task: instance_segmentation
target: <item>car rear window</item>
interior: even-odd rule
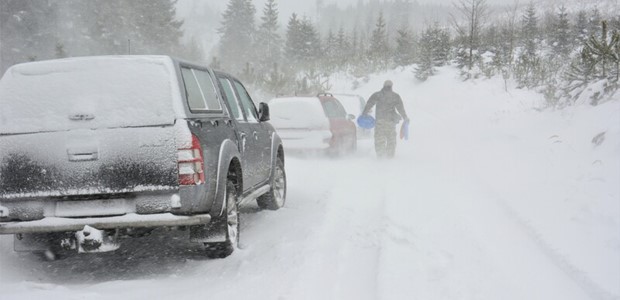
[[[326,115],[330,118],[344,118],[346,117],[346,113],[344,109],[340,103],[334,100],[327,100],[323,101],[323,106],[325,110]]]
[[[295,98],[280,98],[272,99],[269,103],[271,124],[277,128],[320,128],[322,129],[329,128],[329,122],[321,105],[320,101],[316,98],[310,97],[306,98],[300,97]]]
[[[175,119],[174,97],[172,84],[176,84],[172,64],[159,59],[102,58],[94,59],[72,59],[24,64],[15,66],[7,71],[0,82],[0,134],[9,134],[48,131],[56,131],[80,128],[98,128],[131,127],[173,124]]]

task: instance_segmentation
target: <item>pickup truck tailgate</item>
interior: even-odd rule
[[[174,125],[130,128],[87,129],[77,129],[62,131],[0,136],[0,199],[103,194],[178,189],[178,177],[177,154]]]

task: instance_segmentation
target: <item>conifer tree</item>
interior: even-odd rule
[[[147,54],[165,54],[174,55],[180,51],[180,40],[183,35],[181,28],[183,22],[176,20],[176,0],[134,0],[126,2],[129,7],[130,16],[127,20],[126,28],[126,32],[136,32],[135,37],[131,39],[136,53]]]
[[[394,59],[397,66],[406,66],[412,64],[414,59],[414,49],[413,34],[409,27],[409,25],[406,21],[397,32],[396,43],[395,55]]]
[[[345,66],[351,61],[351,56],[354,54],[351,48],[351,44],[345,32],[343,27],[341,26],[338,32],[337,39],[337,52],[336,54],[338,67],[342,69]]]
[[[321,43],[319,35],[315,27],[309,18],[304,17],[301,21],[299,34],[300,34],[299,57],[300,57],[304,67],[309,68],[314,68],[316,63],[321,55]]]
[[[294,12],[289,20],[286,35],[286,44],[285,53],[290,67],[294,69],[293,72],[314,68],[320,57],[321,51],[321,44],[318,33],[310,20],[305,17],[300,20]]]
[[[435,66],[442,66],[448,63],[451,47],[450,41],[451,39],[449,31],[445,28],[442,28],[439,23],[435,23],[432,29],[433,43],[433,59]]]
[[[388,42],[386,25],[384,17],[382,12],[380,12],[375,25],[375,28],[372,33],[368,55],[369,58],[374,67],[383,68],[387,68],[388,62],[388,58],[389,46]]]
[[[351,35],[351,44],[349,53],[350,57],[350,61],[353,65],[357,65],[360,64],[362,53],[364,53],[365,52],[361,49],[360,44],[358,32],[355,28],[352,32]]]
[[[338,40],[336,36],[331,29],[330,29],[324,43],[323,56],[323,69],[329,71],[333,71],[335,68],[339,58],[338,55]]]
[[[255,35],[255,23],[254,21],[256,10],[251,0],[230,0],[226,10],[223,15],[222,24],[218,31],[221,36],[219,47],[220,60],[224,67],[234,73],[240,73],[243,69],[251,60],[253,52],[252,46]]]
[[[599,79],[604,79],[608,78],[610,69],[613,72],[615,66],[616,70],[620,59],[620,53],[617,52],[620,41],[620,35],[617,31],[613,31],[610,36],[609,34],[606,21],[602,21],[601,32],[601,36],[599,37],[593,35],[585,42],[584,47],[586,54],[592,56],[594,64],[597,69],[597,74]],[[613,74],[614,75],[611,79],[618,80],[618,74]]]
[[[557,54],[566,57],[570,53],[572,46],[570,35],[570,26],[565,6],[561,6],[558,13],[556,22],[553,27],[553,51]]]
[[[573,33],[579,43],[581,43],[587,39],[588,35],[588,19],[587,14],[584,10],[581,10],[577,13],[577,17],[574,28],[574,33]]]
[[[301,23],[298,18],[297,14],[293,13],[289,19],[286,32],[285,53],[286,57],[289,63],[288,65],[291,66],[298,64],[301,60],[301,56],[299,52],[302,43],[301,36]]]
[[[592,95],[591,102],[595,106],[604,94],[613,94],[620,86],[620,33],[615,29],[610,36],[607,27],[607,22],[602,21],[601,26],[601,32],[600,36],[593,34],[585,41],[579,57],[573,62],[565,75],[568,82],[564,92],[572,99],[578,98],[591,81],[603,80],[603,94],[599,93]]]
[[[588,37],[593,34],[600,32],[601,28],[601,24],[602,18],[599,9],[595,6],[591,11],[588,20]]]
[[[532,57],[536,57],[537,46],[539,42],[538,37],[539,37],[538,18],[535,7],[533,2],[530,2],[526,9],[525,13],[522,18],[522,40],[525,48],[524,55]]]
[[[282,53],[282,39],[278,32],[279,27],[278,22],[278,17],[279,15],[277,5],[274,0],[268,0],[265,5],[258,30],[254,50],[255,48],[255,59],[258,63],[257,70],[257,75],[260,77],[272,70],[274,65],[281,59]]]
[[[432,29],[428,27],[422,34],[418,42],[419,46],[419,50],[417,62],[417,66],[415,70],[415,75],[418,80],[424,81],[435,73],[435,68],[433,60],[433,50],[432,48],[433,44]]]
[[[435,23],[432,25],[427,27],[420,38],[418,43],[419,45],[418,57],[417,61],[418,65],[415,71],[416,78],[423,81],[436,73],[436,67],[444,65],[447,61],[450,47],[450,37],[448,31],[440,27],[439,23]]]

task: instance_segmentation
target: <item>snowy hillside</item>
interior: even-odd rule
[[[289,188],[286,207],[276,212],[246,208],[242,217],[241,249],[225,260],[203,259],[197,246],[189,248],[182,233],[160,231],[149,237],[129,241],[117,252],[76,256],[53,262],[42,262],[33,256],[12,253],[12,237],[0,236],[0,299],[201,299],[206,297],[236,299],[617,299],[620,295],[620,98],[593,107],[585,104],[558,111],[542,110],[543,96],[531,91],[510,89],[507,94],[500,79],[460,81],[457,70],[446,66],[424,83],[417,83],[411,68],[372,75],[354,91],[351,79],[339,78],[332,91],[360,94],[367,99],[387,79],[394,81],[394,90],[401,94],[412,121],[410,140],[399,143],[395,160],[376,160],[370,140],[361,141],[357,155],[336,160],[317,157],[287,157]]]

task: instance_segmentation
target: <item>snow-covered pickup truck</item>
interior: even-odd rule
[[[142,235],[157,227],[185,229],[191,242],[204,243],[208,257],[224,257],[230,255],[238,242],[239,224],[238,206],[257,199],[259,207],[274,210],[284,206],[286,194],[284,155],[281,140],[269,123],[269,108],[262,102],[257,110],[241,82],[227,74],[165,56],[101,56],[44,61],[16,65],[7,70],[0,83],[0,234],[15,234],[15,251],[41,251],[51,254],[65,251],[96,252],[115,250],[123,237]]]

